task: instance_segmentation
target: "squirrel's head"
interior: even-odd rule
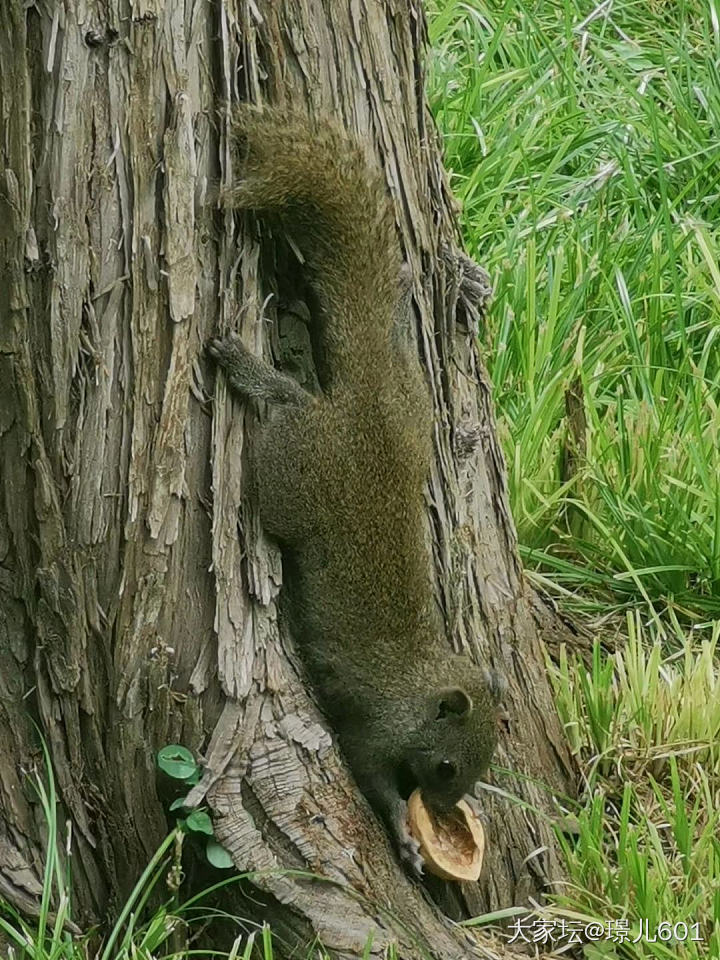
[[[431,693],[427,698],[425,716],[406,752],[405,761],[411,778],[421,789],[424,801],[430,809],[440,812],[450,809],[465,794],[472,791],[474,783],[485,774],[496,744],[498,707],[503,687],[502,681],[492,672],[475,670],[468,663],[462,685],[443,687]]]

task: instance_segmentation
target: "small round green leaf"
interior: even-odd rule
[[[180,745],[166,745],[157,752],[157,762],[159,769],[172,778],[180,780],[187,780],[199,771],[199,767],[190,751]]]
[[[212,822],[208,814],[203,810],[195,810],[186,817],[186,824],[189,831],[205,834],[209,836],[213,836],[213,827]]]
[[[211,865],[219,869],[229,869],[234,866],[233,862],[228,851],[215,840],[209,840],[206,846],[206,855],[208,860]]]
[[[185,797],[180,797],[173,801],[169,808],[170,813],[174,811],[184,809],[185,803]]]

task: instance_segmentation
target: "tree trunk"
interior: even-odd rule
[[[255,414],[230,402],[202,354],[208,337],[236,328],[255,338],[256,351],[304,364],[296,272],[242,226],[242,218],[215,209],[214,189],[233,180],[227,132],[229,103],[239,100],[304,102],[313,114],[338,116],[383,162],[413,280],[412,295],[420,354],[429,372],[436,410],[436,458],[427,493],[439,595],[452,644],[504,673],[510,684],[497,764],[522,777],[495,773],[494,782],[524,803],[485,793],[489,848],[482,882],[461,888],[427,882],[436,902],[453,915],[522,902],[559,876],[557,850],[545,814],[553,811],[552,793],[572,793],[573,771],[546,681],[539,633],[558,624],[523,582],[485,371],[474,336],[490,291],[486,275],[459,255],[455,217],[423,91],[424,19],[415,0],[324,3],[320,0],[185,0],[67,0],[63,3],[0,2],[0,713],[0,896],[31,914],[37,910],[44,832],[22,778],[38,754],[32,717],[49,743],[64,818],[72,824],[75,921],[82,925],[116,910],[169,827],[156,787],[154,752],[165,743],[183,743],[205,759],[206,771],[192,798],[209,804],[218,836],[241,870],[303,869],[339,881],[328,885],[270,872],[253,881],[274,924],[290,942],[315,935],[340,957],[355,956],[372,932],[375,952],[395,938],[402,957],[466,955],[465,942],[398,866],[384,834],[343,766],[327,725],[314,705],[276,617],[282,576],[278,553],[260,531],[254,504],[244,497],[245,438],[252,437]]]

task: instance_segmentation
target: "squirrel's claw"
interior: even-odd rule
[[[418,878],[424,877],[424,860],[420,852],[420,846],[417,840],[409,835],[401,841],[400,850],[401,861],[408,866],[412,874]]]
[[[242,342],[239,336],[235,333],[230,333],[222,338],[213,338],[209,340],[206,346],[207,353],[217,362],[223,365],[227,365],[235,357],[249,354],[249,352]]]
[[[397,841],[401,861],[408,866],[412,874],[418,878],[422,878],[424,874],[424,861],[420,851],[420,844],[410,833],[407,826],[407,804],[402,800],[398,806],[398,812],[396,822]]]

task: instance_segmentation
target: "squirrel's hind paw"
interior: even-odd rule
[[[239,366],[244,364],[251,355],[250,352],[236,333],[231,333],[222,338],[211,338],[206,345],[206,352],[219,366],[231,372]]]
[[[278,371],[250,352],[237,334],[232,333],[222,339],[214,338],[207,343],[207,352],[225,372],[231,390],[242,397],[263,400],[272,404],[304,406],[311,400],[311,396],[293,379]]]
[[[225,349],[225,341],[231,338],[229,337],[223,339],[219,338],[213,338],[208,341],[206,345],[206,351],[215,361],[222,362]]]

